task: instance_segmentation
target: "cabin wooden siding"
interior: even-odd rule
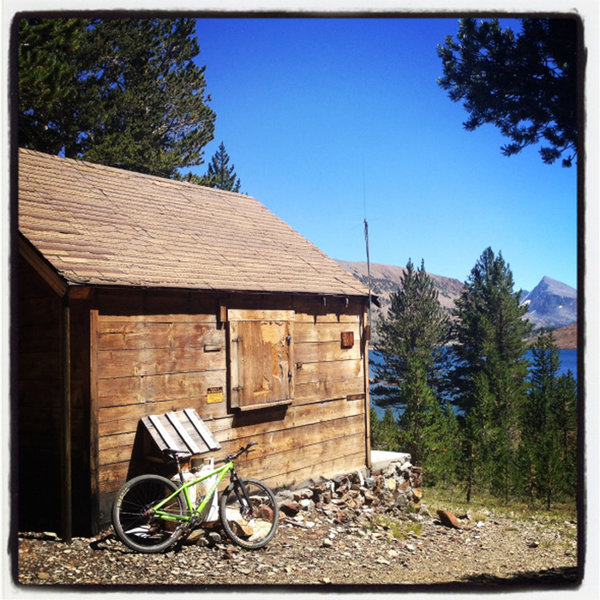
[[[59,526],[65,491],[62,487],[65,481],[65,474],[61,469],[61,454],[64,441],[68,435],[72,461],[69,485],[73,503],[87,508],[82,511],[74,511],[74,527],[81,531],[89,528],[90,481],[89,332],[89,316],[87,307],[77,302],[72,302],[69,308],[72,334],[69,341],[70,375],[68,383],[64,378],[63,364],[66,342],[63,338],[65,298],[49,285],[27,261],[19,257],[18,300],[16,310],[18,315],[17,374],[17,391],[15,419],[18,444],[19,472],[20,526],[27,528],[43,525],[48,530]],[[70,404],[67,424],[65,420],[64,392],[67,384],[70,388]],[[44,495],[45,511],[40,510],[40,492]]]
[[[195,408],[223,448],[214,455],[222,458],[248,441],[258,441],[258,446],[241,467],[244,474],[262,479],[275,488],[297,484],[315,477],[330,475],[365,467],[367,452],[367,363],[364,344],[365,311],[363,298],[350,299],[275,295],[232,295],[228,297],[191,293],[145,293],[142,297],[126,293],[96,291],[91,321],[92,405],[96,405],[98,450],[95,477],[99,499],[99,522],[107,522],[113,496],[130,474],[132,451],[138,430],[139,420],[148,415]],[[228,323],[220,320],[224,306],[231,311],[286,311],[293,316],[293,397],[290,404],[279,404],[256,410],[240,411],[231,407],[228,361]],[[354,345],[342,348],[343,332],[353,332]]]
[[[54,518],[50,525],[57,525],[60,521],[60,489],[56,482],[60,479],[61,391],[60,347],[61,343],[60,328],[61,300],[29,265],[25,263],[19,271],[19,288],[18,311],[21,316],[18,331],[19,339],[17,355],[18,359],[17,380],[19,400],[16,416],[19,459],[22,466],[19,472],[19,494],[21,501],[20,526],[35,526],[36,504],[39,500],[40,490],[45,490],[45,500]]]

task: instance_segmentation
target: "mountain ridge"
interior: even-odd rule
[[[528,306],[527,318],[533,323],[535,329],[545,328],[556,329],[572,325],[577,322],[577,291],[568,285],[544,275],[537,286],[531,292],[523,292],[522,303]],[[390,295],[399,288],[406,269],[402,267],[371,262],[370,267],[372,293],[378,297],[380,306],[372,306],[374,324],[386,313],[390,305]],[[443,310],[450,313],[454,306],[464,287],[464,283],[457,279],[428,273],[439,295],[439,300]],[[341,260],[336,260],[340,265],[365,285],[368,285],[368,274],[367,263]],[[568,337],[570,348],[572,345],[572,335]]]

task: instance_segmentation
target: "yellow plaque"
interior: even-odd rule
[[[208,388],[207,393],[207,403],[218,403],[223,401],[223,387],[215,387],[213,388]]]

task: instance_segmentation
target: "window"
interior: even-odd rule
[[[294,311],[244,310],[228,309],[229,345],[230,395],[231,407],[241,410],[250,410],[292,403],[294,391],[293,338]]]

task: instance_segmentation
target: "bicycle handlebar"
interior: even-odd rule
[[[227,457],[226,461],[228,462],[236,459],[241,455],[244,453],[248,453],[249,452],[251,447],[258,444],[254,441],[239,449],[239,451],[232,455]]]
[[[244,453],[248,453],[251,447],[257,444],[259,442],[253,441],[242,447],[234,454],[229,456],[224,459],[219,460],[214,462],[219,463],[223,463],[232,461],[236,459]],[[176,449],[172,448],[166,448],[162,450],[163,454],[170,457],[177,462],[179,462],[179,456],[190,456],[189,452]]]

